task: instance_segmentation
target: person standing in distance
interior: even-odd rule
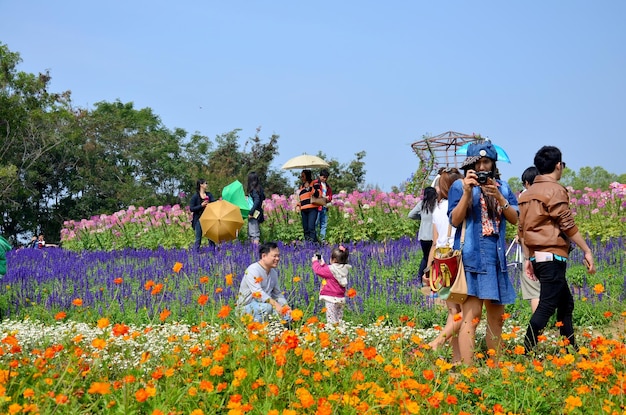
[[[247,183],[247,190],[248,196],[252,199],[253,203],[248,216],[248,236],[250,241],[254,244],[259,244],[261,235],[260,228],[260,224],[264,222],[263,203],[265,196],[257,173],[253,171],[248,174]]]
[[[533,350],[537,343],[538,337],[543,331],[552,315],[556,312],[560,333],[576,350],[573,323],[574,300],[566,279],[567,263],[572,241],[584,251],[584,260],[588,274],[594,274],[596,270],[591,250],[580,233],[575,223],[569,203],[569,197],[567,189],[559,183],[566,165],[562,160],[562,152],[555,146],[544,146],[535,154],[534,163],[540,174],[529,189],[521,194],[519,199],[520,215],[518,234],[526,258],[524,268],[527,275],[536,277],[540,283],[540,299],[537,309],[533,314],[525,335],[524,344],[527,353]]]
[[[322,169],[319,174],[319,178],[313,181],[312,184],[315,186],[317,183],[320,187],[321,197],[325,198],[327,203],[325,206],[319,206],[318,210],[318,214],[316,222],[316,228],[319,227],[320,229],[320,238],[321,242],[324,242],[326,236],[328,217],[328,205],[332,200],[332,195],[333,195],[331,186],[327,182],[329,175],[329,171],[326,169]]]
[[[529,301],[531,308],[531,313],[535,312],[539,303],[540,291],[540,282],[533,276],[528,276],[524,271],[520,277],[520,281],[522,296],[522,298]],[[539,173],[538,169],[534,166],[530,166],[522,174],[521,178],[524,189],[522,193],[526,191],[534,182],[535,178]],[[525,263],[522,251],[522,264]],[[517,236],[516,240],[519,244],[519,239]]]
[[[215,200],[212,194],[207,189],[207,184],[205,179],[198,179],[196,183],[196,192],[192,197],[190,203],[190,210],[192,213],[192,229],[194,229],[195,235],[194,250],[199,251],[201,244],[203,233],[200,222],[200,218],[206,206],[210,203],[214,202]],[[215,245],[214,241],[209,241],[210,245]]]
[[[318,241],[315,225],[316,223],[318,211],[318,206],[312,203],[312,196],[320,197],[320,185],[313,183],[311,170],[305,168],[301,173],[301,184],[297,192],[298,201],[296,207],[296,212],[300,212],[305,242],[308,241],[317,243]]]
[[[422,258],[419,265],[417,279],[423,285],[425,285],[424,276],[424,271],[427,267],[429,254],[433,244],[433,213],[437,205],[438,196],[437,191],[434,187],[428,186],[423,191],[422,198],[408,214],[409,219],[420,220],[420,224],[418,232],[418,238],[422,251]]]

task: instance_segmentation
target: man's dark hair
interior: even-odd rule
[[[327,178],[329,177],[329,172],[326,168],[320,170],[319,176],[323,176]]]
[[[278,248],[278,246],[276,242],[265,242],[259,246],[259,257],[262,257],[263,254],[266,254],[270,252],[270,251]]]
[[[556,168],[557,164],[562,161],[562,154],[560,150],[556,147],[552,146],[542,146],[536,154],[534,158],[534,164],[537,168],[540,174],[549,174],[553,172]]]
[[[522,174],[521,179],[523,185],[527,184],[532,185],[533,184],[536,176],[539,175],[539,171],[536,166],[531,166],[526,169]]]

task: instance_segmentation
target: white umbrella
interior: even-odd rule
[[[301,169],[316,168],[329,167],[329,164],[319,157],[307,154],[303,154],[295,157],[287,161],[282,167],[282,169]]]

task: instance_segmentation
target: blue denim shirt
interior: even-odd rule
[[[468,271],[479,273],[486,273],[485,267],[481,259],[485,257],[486,253],[482,251],[482,245],[480,242],[482,235],[482,229],[480,199],[480,188],[475,186],[472,190],[472,204],[470,213],[466,218],[466,234],[463,249],[463,262],[464,268]],[[500,265],[500,271],[507,272],[506,249],[506,219],[502,213],[498,233],[497,252]],[[463,181],[460,179],[453,183],[449,191],[448,198],[449,202],[448,209],[448,217],[450,218],[451,212],[458,204],[463,194]],[[519,215],[519,211],[517,199],[506,182],[498,180],[499,185],[499,189],[502,194]],[[459,250],[462,225],[458,226],[455,236],[454,248]]]

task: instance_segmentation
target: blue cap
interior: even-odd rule
[[[466,160],[461,164],[461,169],[474,164],[482,157],[487,157],[497,162],[498,157],[496,149],[490,141],[485,141],[481,142],[470,143],[468,147]]]

